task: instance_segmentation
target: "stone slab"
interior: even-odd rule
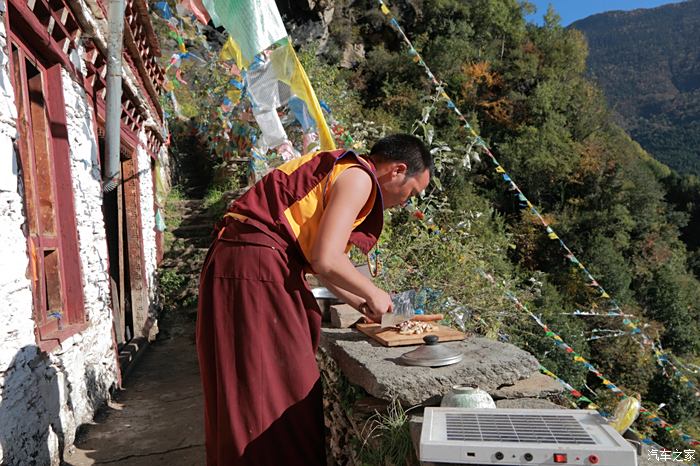
[[[539,363],[532,355],[510,344],[502,343],[478,337],[468,337],[463,341],[442,343],[440,344],[464,353],[464,359],[459,363],[449,366],[435,368],[400,365],[397,358],[416,347],[384,347],[354,329],[342,329],[322,328],[321,345],[337,362],[341,370],[351,383],[360,386],[374,397],[388,400],[396,397],[403,405],[434,404],[456,384],[472,384],[491,393],[504,385],[512,385],[517,381],[531,376],[539,371]]]
[[[533,398],[521,398],[519,399],[502,399],[496,401],[496,407],[499,408],[528,409],[565,409],[565,408],[550,401],[545,399]]]
[[[562,394],[564,390],[561,384],[550,377],[540,373],[536,373],[529,378],[517,381],[512,385],[502,387],[490,394],[496,399],[538,398],[545,398],[552,395]]]
[[[330,322],[332,327],[337,328],[347,328],[364,319],[364,315],[347,304],[338,304],[330,306]]]

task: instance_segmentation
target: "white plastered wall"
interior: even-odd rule
[[[101,184],[91,110],[83,90],[64,72],[62,77],[70,148],[70,166],[75,207],[83,292],[87,327],[48,353],[38,350],[35,336],[30,282],[27,277],[29,263],[23,226],[25,219],[17,157],[13,150],[13,140],[17,138],[14,96],[10,81],[7,51],[7,36],[2,20],[0,26],[0,318],[3,323],[0,332],[0,463],[58,465],[62,451],[73,443],[78,426],[91,421],[95,411],[107,398],[117,379],[117,368],[112,333],[112,318],[109,300],[108,260],[102,211]]]
[[[151,158],[146,149],[147,141],[146,130],[142,129],[139,134],[139,144],[137,148],[137,164],[139,176],[140,205],[141,209],[141,222],[144,256],[144,264],[149,293],[149,302],[155,303],[155,291],[157,258],[155,220],[153,175],[152,171]]]

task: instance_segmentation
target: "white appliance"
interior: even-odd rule
[[[558,410],[435,408],[425,408],[420,443],[420,460],[426,462],[508,466],[535,465],[541,466],[576,465],[621,466],[637,466],[637,451],[596,412],[588,410]]]

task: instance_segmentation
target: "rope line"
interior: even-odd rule
[[[655,341],[644,333],[637,323],[626,316],[617,303],[599,283],[584,264],[557,234],[509,175],[498,161],[486,142],[473,128],[445,90],[444,84],[439,81],[416,49],[383,0],[377,0],[381,12],[388,18],[391,25],[408,47],[408,52],[414,62],[423,68],[427,76],[436,88],[437,94],[446,101],[447,107],[454,112],[462,123],[464,128],[474,139],[477,145],[481,147],[489,158],[495,170],[507,184],[510,191],[517,193],[517,197],[521,206],[527,206],[544,227],[549,239],[558,242],[566,257],[572,265],[576,267],[584,274],[587,281],[587,285],[598,292],[598,297],[606,300],[610,305],[607,315],[615,315],[623,318],[622,322],[624,326],[629,327],[631,336],[637,335],[642,338],[641,347],[647,346],[651,348],[660,366],[669,365],[674,369],[673,375],[695,391],[695,396],[700,397],[700,389],[674,365]],[[665,369],[663,373],[667,375]]]

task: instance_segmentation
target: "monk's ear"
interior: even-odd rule
[[[408,165],[402,162],[396,162],[392,170],[392,174],[395,176],[402,175],[400,174],[406,175],[408,171]]]

